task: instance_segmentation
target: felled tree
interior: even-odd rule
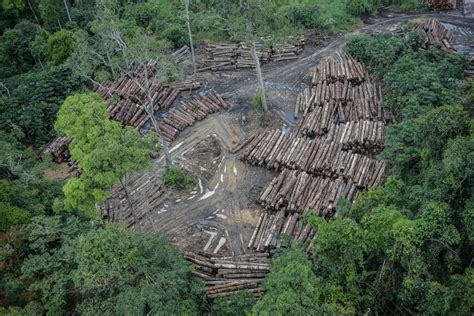
[[[148,156],[149,146],[147,142],[141,138],[137,131],[129,127],[122,128],[120,123],[109,120],[104,102],[97,94],[79,94],[66,99],[59,112],[55,127],[57,131],[74,139],[69,146],[72,159],[76,160],[82,172],[80,177],[69,180],[64,187],[65,198],[64,205],[66,209],[78,209],[92,217],[96,217],[95,204],[102,202],[108,197],[107,189],[121,180],[127,172],[144,168],[149,164]]]

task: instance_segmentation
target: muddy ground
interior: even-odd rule
[[[240,161],[237,154],[231,154],[229,149],[240,139],[249,133],[264,128],[259,124],[258,114],[250,103],[257,92],[256,78],[253,71],[232,72],[200,73],[195,77],[204,84],[200,90],[191,94],[204,93],[214,89],[233,105],[230,110],[214,114],[184,131],[170,146],[171,154],[175,163],[190,171],[198,180],[198,185],[190,191],[178,193],[170,193],[160,207],[150,211],[140,227],[146,231],[159,231],[169,236],[170,240],[181,248],[227,255],[235,255],[247,252],[246,246],[250,238],[261,209],[254,203],[262,188],[277,174],[263,168],[251,166]],[[408,19],[424,17],[436,17],[455,29],[455,46],[461,51],[474,52],[473,20],[463,18],[459,13],[414,15],[409,16],[386,13],[381,16],[365,20],[367,24],[352,32],[337,35],[318,45],[308,45],[298,60],[285,63],[271,63],[263,66],[263,74],[271,108],[273,114],[269,122],[271,128],[293,127],[295,122],[293,115],[294,105],[297,96],[308,84],[310,70],[323,58],[342,48],[349,37],[355,33],[368,34],[381,31],[387,28],[393,29]],[[163,159],[156,159],[154,163],[155,172],[161,172],[164,166]],[[174,103],[178,105],[180,100],[191,96],[182,96]]]

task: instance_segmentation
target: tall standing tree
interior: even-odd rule
[[[190,22],[189,13],[189,4],[190,0],[184,0],[185,4],[185,10],[186,20],[188,32],[189,39],[191,52],[192,57],[193,71],[195,75],[196,73],[196,63],[194,51],[192,35]]]
[[[166,165],[171,168],[172,162],[167,143],[161,133],[154,111],[154,107],[156,103],[154,88],[170,78],[170,74],[177,74],[176,69],[170,69],[176,66],[163,51],[166,47],[163,43],[148,37],[141,28],[126,26],[120,20],[113,6],[101,0],[97,5],[96,18],[93,24],[94,40],[92,44],[84,33],[76,33],[76,47],[79,47],[72,59],[74,69],[81,75],[89,79],[95,84],[107,89],[110,96],[116,92],[109,88],[102,86],[100,82],[106,79],[115,79],[121,76],[127,76],[132,79],[138,89],[144,97],[136,100],[148,116],[156,133],[158,134],[165,158]],[[133,73],[138,65],[143,65],[145,76],[138,78]],[[97,68],[109,69],[110,76],[105,76],[101,73],[95,73]],[[147,67],[152,64],[160,66]]]
[[[268,112],[268,105],[267,105],[265,89],[259,58],[257,54],[255,43],[254,41],[252,44],[251,53],[254,60],[255,65],[256,69],[257,79],[260,90],[261,103],[265,112]]]
[[[70,179],[63,189],[65,196],[65,209],[77,209],[92,217],[96,217],[95,204],[102,202],[108,197],[107,189],[121,181],[127,172],[144,168],[149,165],[148,153],[149,149],[148,143],[140,137],[137,131],[130,127],[122,128],[120,123],[110,120],[103,101],[97,94],[79,94],[66,99],[59,112],[55,127],[57,131],[72,138],[72,142],[69,146],[72,159],[77,161],[82,172],[79,178]]]

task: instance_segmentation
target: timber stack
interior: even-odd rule
[[[296,126],[290,133],[280,130],[269,130],[259,133],[254,133],[243,139],[232,148],[232,152],[240,151],[240,160],[280,172],[264,189],[257,201],[265,209],[260,218],[248,247],[257,251],[263,251],[280,246],[279,235],[285,234],[298,241],[309,242],[314,236],[313,228],[302,221],[300,215],[309,210],[316,215],[329,219],[337,216],[336,205],[342,199],[352,201],[363,191],[377,186],[382,182],[386,165],[374,157],[382,150],[387,132],[387,125],[391,119],[390,113],[384,109],[380,89],[371,81],[364,67],[345,53],[337,53],[322,61],[312,74],[311,85],[298,96],[295,108],[295,114],[303,113]]]
[[[190,100],[182,101],[180,106],[175,107],[164,114],[159,123],[160,130],[165,140],[169,142],[174,140],[182,130],[183,131],[187,127],[192,125],[197,121],[203,120],[208,115],[224,109],[230,108],[230,104],[226,101],[218,94],[213,91],[205,95],[196,97]]]
[[[214,299],[220,297],[225,297],[233,295],[240,291],[247,291],[253,293],[256,298],[260,298],[263,292],[262,286],[262,282],[269,270],[269,263],[270,259],[268,253],[257,253],[228,257],[218,257],[205,253],[184,252],[184,257],[193,264],[196,269],[194,273],[203,279],[206,285],[206,294],[209,299]]]
[[[279,176],[273,179],[271,183],[265,188],[258,201],[263,206],[268,210],[275,211],[285,211],[290,214],[299,213],[310,210],[317,215],[322,217],[331,218],[335,216],[335,210],[337,202],[341,199],[353,200],[363,189],[357,185],[355,181],[338,177],[334,179],[320,176],[314,176],[305,172],[287,169],[283,169]],[[362,171],[357,172],[357,176],[371,176],[369,186],[375,186],[380,183],[383,175],[383,170],[382,168],[376,177],[374,173],[366,174]]]
[[[159,70],[158,66],[155,61],[150,61],[146,64],[143,64],[136,67],[115,81],[110,81],[103,84],[99,87],[97,91],[102,98],[107,101],[107,110],[111,118],[125,125],[130,125],[140,129],[148,122],[149,118],[143,107],[149,106],[149,102],[152,102],[154,111],[160,111],[168,109],[181,92],[196,89],[200,87],[200,83],[196,81],[192,80],[167,84],[156,82],[156,77]],[[147,95],[149,90],[150,99]]]
[[[110,190],[110,195],[108,199],[98,206],[104,221],[109,222],[119,221],[124,223],[128,227],[140,229],[150,224],[143,222],[146,214],[153,211],[159,211],[161,205],[163,205],[166,197],[164,185],[161,176],[157,171],[151,172],[143,172],[143,171],[127,175],[120,183],[113,186]]]
[[[280,170],[284,168],[305,171],[313,175],[328,177],[332,178],[341,176],[347,179],[353,179],[360,168],[366,172],[372,171],[377,173],[384,168],[383,162],[356,152],[367,152],[382,147],[383,135],[381,129],[379,135],[379,142],[370,143],[367,138],[358,135],[357,131],[364,125],[375,125],[364,122],[364,124],[355,124],[349,123],[342,128],[338,127],[339,135],[330,133],[323,137],[317,137],[313,139],[306,137],[301,137],[296,133],[286,134],[280,130],[271,130],[261,133],[258,137],[254,137],[250,142],[244,139],[247,144],[240,154],[240,159],[254,165],[263,166],[269,169]],[[364,181],[355,181],[359,187],[371,187]],[[372,137],[377,128],[373,126],[373,130],[367,133]],[[353,135],[348,133],[352,131],[356,131]],[[362,179],[366,179],[365,175]]]
[[[206,49],[208,55],[204,62],[205,66],[197,70],[200,71],[209,71],[236,70],[250,68],[255,68],[255,64],[251,52],[250,47],[247,47],[245,43],[242,42],[237,44],[209,44]],[[295,59],[302,53],[305,41],[305,37],[298,37],[296,45],[288,44],[276,44],[272,46],[269,38],[262,39],[262,42],[255,43],[257,55],[261,64],[268,63],[272,61],[282,61]]]
[[[50,154],[52,158],[55,163],[69,162],[70,158],[70,153],[68,147],[71,142],[71,138],[64,136],[62,136],[57,138],[46,146],[45,150],[43,151],[42,155]]]
[[[432,10],[440,10],[444,11],[445,10],[447,11],[456,9],[456,0],[425,0],[426,5]]]
[[[424,23],[419,25],[416,29],[426,34],[426,40],[425,38],[424,48],[427,49],[430,47],[438,47],[442,50],[451,53],[455,52],[457,50],[451,45],[452,37],[452,31],[445,28],[439,20],[435,18],[430,18]]]
[[[333,55],[328,57],[321,61],[319,65],[315,69],[312,76],[311,85],[316,86],[321,83],[325,82],[329,83],[342,82],[348,81],[352,85],[358,85],[368,79],[368,74],[363,65],[351,57],[346,53],[342,52],[338,52]]]
[[[189,58],[190,54],[190,50],[188,46],[186,45],[185,45],[173,53],[172,54],[173,59],[176,64],[177,64],[183,61],[188,58]]]
[[[281,240],[278,238],[282,233],[301,243],[309,243],[315,235],[315,231],[312,225],[306,223],[302,220],[301,215],[296,213],[290,214],[284,211],[278,211],[274,213],[262,212],[257,223],[257,225],[249,242],[248,248],[257,251],[263,251],[270,248],[279,248],[281,245]]]

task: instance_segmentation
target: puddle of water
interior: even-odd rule
[[[201,195],[203,192],[203,188],[201,179],[199,177],[198,182],[198,183]]]
[[[180,147],[185,142],[182,142],[173,147],[170,151],[170,153],[174,151]]]
[[[157,214],[161,214],[166,212],[169,211],[165,208],[161,208],[157,213]]]
[[[457,26],[449,23],[443,22],[440,23],[448,30],[453,30],[458,28]]]
[[[226,241],[227,240],[223,237],[221,237],[217,246],[214,250],[213,253],[216,254],[225,243]]]
[[[217,232],[205,231],[204,229],[204,232],[210,235],[210,237],[208,241],[203,249],[205,251],[207,251],[210,246],[211,245],[213,240],[217,234]]]
[[[213,195],[215,193],[215,189],[213,190],[211,190],[207,189],[207,191],[203,196],[199,198],[199,201],[206,199]],[[217,186],[216,187],[217,189]]]

